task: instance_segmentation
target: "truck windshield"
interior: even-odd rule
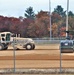
[[[6,34],[6,41],[10,41],[10,34]]]

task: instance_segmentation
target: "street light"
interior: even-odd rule
[[[50,20],[49,18],[50,22],[50,41],[52,37],[52,33],[51,24],[51,1],[49,0],[49,14]]]
[[[68,37],[68,17],[69,5],[69,0],[67,0],[67,11],[66,22],[66,37]],[[60,73],[62,73],[62,59],[61,48],[61,41],[60,43]]]
[[[67,0],[67,11],[66,22],[66,31],[68,31],[68,17],[69,5],[69,0]],[[68,35],[68,33],[66,33],[66,38]]]

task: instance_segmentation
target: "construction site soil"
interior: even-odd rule
[[[16,50],[12,49],[11,45],[8,50],[4,50],[0,51],[0,68],[14,68],[14,62],[15,60],[15,64],[16,68],[30,68],[35,69],[42,68],[40,69],[51,68],[59,68],[60,66],[60,57],[62,59],[61,64],[62,62],[62,68],[74,68],[74,53],[60,53],[59,44],[52,44],[48,45],[36,45],[36,46],[35,50],[28,50],[22,49]]]

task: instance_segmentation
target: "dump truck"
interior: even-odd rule
[[[25,49],[28,50],[34,50],[35,48],[35,43],[31,38],[27,38],[17,37],[13,37],[14,34],[10,32],[1,32],[0,35],[0,50],[7,50],[9,46],[10,45],[16,49],[19,49],[20,46]]]

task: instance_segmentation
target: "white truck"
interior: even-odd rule
[[[9,46],[9,45],[11,45],[16,48],[15,49],[19,49],[19,48],[21,46],[22,48],[25,48],[26,50],[32,50],[35,49],[35,44],[34,41],[31,38],[12,37],[13,34],[11,32],[2,32],[0,33],[0,50],[7,50]],[[14,46],[13,45],[14,45]]]

